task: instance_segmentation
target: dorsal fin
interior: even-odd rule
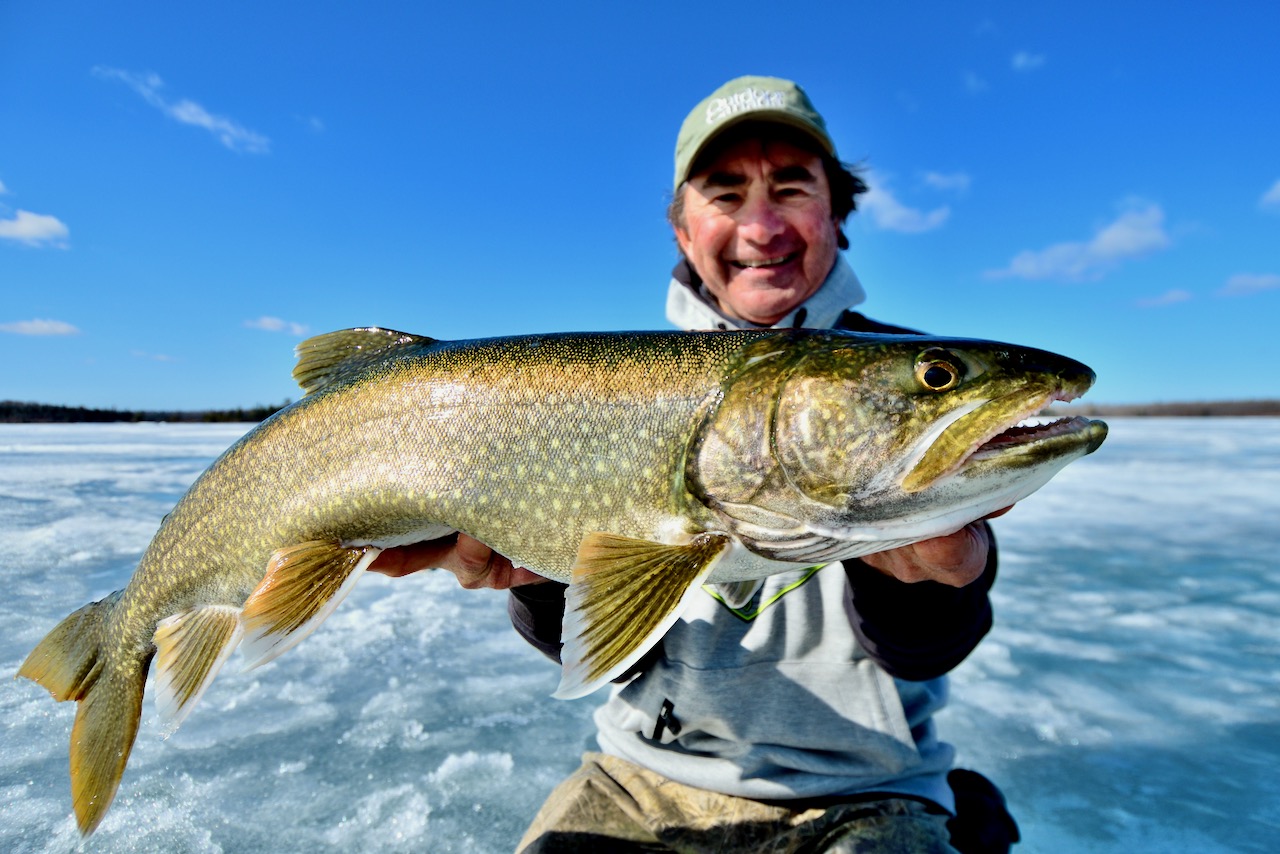
[[[323,334],[304,340],[295,348],[298,360],[293,372],[293,377],[307,394],[313,393],[343,375],[369,366],[399,351],[406,346],[423,346],[435,343],[435,339],[377,327],[365,327],[342,330]]]

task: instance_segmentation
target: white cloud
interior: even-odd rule
[[[163,80],[155,73],[139,74],[112,68],[98,66],[92,69],[93,74],[104,79],[120,81],[131,88],[149,104],[176,121],[207,130],[226,147],[234,151],[258,154],[269,153],[270,139],[247,128],[229,118],[211,113],[198,103],[188,99],[169,101],[160,91],[164,86]]]
[[[288,321],[275,317],[263,316],[253,320],[244,321],[245,327],[272,332],[285,332],[295,336],[302,337],[308,333],[309,327],[303,324]]]
[[[1275,184],[1263,195],[1259,202],[1259,206],[1265,209],[1271,209],[1280,210],[1280,180],[1277,180]]]
[[[971,179],[968,174],[961,172],[946,174],[930,171],[923,174],[923,180],[926,185],[939,190],[963,193],[967,191],[971,184]]]
[[[1026,51],[1019,51],[1012,56],[1011,65],[1014,71],[1024,72],[1035,70],[1043,66],[1046,61],[1046,57],[1041,54],[1033,54]]]
[[[49,215],[37,214],[24,210],[18,210],[14,218],[0,220],[0,239],[14,240],[32,246],[51,246],[61,248],[66,248],[69,231],[67,226],[55,217]]]
[[[908,207],[899,201],[887,187],[887,180],[871,173],[868,177],[869,190],[858,198],[859,209],[869,215],[876,226],[884,230],[908,233],[920,233],[940,227],[950,215],[950,209],[946,205],[925,213],[918,209]]]
[[[984,92],[989,88],[987,82],[972,71],[966,71],[964,77],[964,85],[966,90],[971,94],[978,94]]]
[[[295,119],[301,123],[313,133],[321,133],[325,131],[326,127],[323,120],[313,115],[307,116],[299,115],[295,115]]]
[[[1193,295],[1188,291],[1183,289],[1172,289],[1156,297],[1139,299],[1135,303],[1141,307],[1158,307],[1170,305],[1188,301],[1192,299]]]
[[[131,355],[136,358],[165,363],[176,362],[175,358],[166,354],[154,354],[138,350],[132,350]]]
[[[80,330],[73,325],[62,321],[46,319],[35,319],[0,324],[0,332],[22,335],[35,336],[66,336],[79,334]]]
[[[1169,247],[1172,243],[1163,226],[1164,213],[1160,206],[1152,203],[1136,203],[1114,221],[1104,226],[1088,241],[1058,243],[1039,251],[1029,250],[1018,253],[1005,269],[986,271],[989,278],[1053,279],[1071,281],[1095,280],[1124,261],[1136,259]]]
[[[1230,277],[1222,289],[1218,291],[1219,295],[1228,296],[1245,296],[1269,290],[1280,289],[1280,275],[1272,274],[1258,274],[1242,273]]]
[[[0,182],[0,195],[6,195],[8,192],[7,188],[1,180]]]

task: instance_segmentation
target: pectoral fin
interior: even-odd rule
[[[195,705],[240,641],[243,634],[239,610],[225,606],[206,606],[167,618],[159,623],[153,638],[157,650],[155,660],[156,664],[157,704],[162,723],[169,734],[175,731]]]
[[[684,545],[669,545],[595,532],[582,541],[568,588],[563,633],[564,640],[562,680],[554,696],[565,699],[584,696],[623,673],[647,652],[677,620],[687,597],[693,596],[732,542],[727,535],[703,533]]]
[[[244,652],[250,669],[269,662],[307,637],[344,599],[360,576],[382,550],[372,546],[344,547],[334,542],[312,541],[281,549],[272,556],[266,575],[245,603],[241,618],[245,629]]]

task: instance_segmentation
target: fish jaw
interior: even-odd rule
[[[1027,464],[1069,455],[1073,459],[1092,453],[1102,444],[1107,432],[1105,423],[1080,417],[1059,419],[1046,424],[1024,423],[1054,402],[1068,402],[1079,397],[1092,385],[1094,374],[1086,369],[1083,373],[1057,386],[1030,386],[984,402],[964,412],[934,437],[902,480],[902,489],[908,493],[921,492],[946,477],[957,475],[972,465]]]
[[[953,533],[971,522],[1002,511],[1035,493],[1070,463],[1096,450],[1107,436],[1106,423],[1073,417],[1034,427],[1016,427],[985,444],[958,468],[916,493],[903,493],[900,500],[886,502],[878,511],[806,521],[799,530],[788,533],[768,528],[741,528],[737,533],[764,554],[790,561],[823,562],[850,559]]]
[[[688,473],[696,498],[717,515],[718,523],[763,558],[793,562],[821,562],[851,558],[955,532],[966,524],[1007,507],[1032,494],[1069,463],[1097,449],[1107,434],[1105,423],[1070,419],[1035,427],[1022,424],[1052,402],[1075,400],[1094,383],[1094,371],[1077,361],[1045,351],[977,340],[881,336],[828,342],[828,353],[815,348],[788,363],[777,359],[767,376],[756,376],[747,400],[757,400],[777,388],[768,417],[754,422],[723,411],[735,402],[736,387],[730,389],[712,423],[719,445],[704,440]],[[938,365],[951,366],[951,383],[926,383],[920,373]]]

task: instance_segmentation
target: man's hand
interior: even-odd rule
[[[990,544],[987,528],[979,520],[950,535],[922,541],[895,549],[863,556],[861,561],[881,572],[905,583],[913,583],[929,580],[956,587],[964,587],[981,577],[986,565]],[[988,515],[987,519],[994,518],[1008,512],[1009,507]]]
[[[369,567],[371,571],[394,577],[400,577],[425,569],[445,569],[454,573],[462,587],[468,589],[484,588],[505,589],[516,586],[543,582],[547,579],[524,568],[517,568],[505,557],[496,553],[485,544],[464,534],[456,534],[443,538],[384,550]]]

